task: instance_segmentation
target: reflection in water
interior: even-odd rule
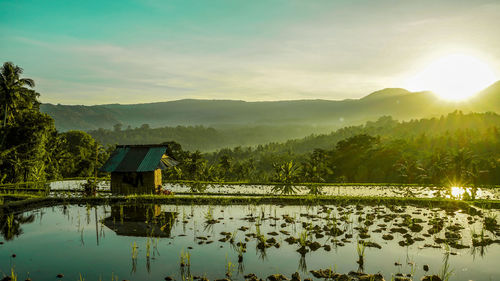
[[[29,215],[19,214],[2,214],[0,217],[0,232],[5,240],[11,240],[15,237],[19,236],[24,233],[21,227],[22,224],[30,223],[34,221],[35,217],[33,214]]]
[[[173,224],[177,215],[175,212],[162,212],[159,205],[115,205],[111,207],[111,215],[103,220],[103,224],[112,230],[118,235],[125,236],[154,237],[170,237]]]
[[[303,255],[301,254],[299,259],[299,263],[298,268],[302,273],[306,273],[308,268],[307,269],[307,264],[305,255]]]
[[[481,198],[483,197],[482,190],[478,188],[472,187],[465,188],[463,187],[454,186],[449,188],[449,196],[445,196],[448,198],[455,199],[469,199],[473,200],[477,198]]]
[[[461,198],[464,193],[465,193],[465,189],[460,187],[451,187],[451,193],[452,197],[457,198]]]
[[[282,206],[276,205],[225,205],[215,206],[193,205],[133,205],[129,204],[95,207],[72,205],[45,208],[24,213],[24,218],[34,214],[37,223],[22,224],[25,234],[1,245],[0,272],[9,272],[13,265],[20,275],[19,281],[28,277],[44,280],[54,279],[54,272],[62,271],[66,278],[77,281],[80,272],[86,280],[109,280],[112,274],[119,275],[119,280],[163,280],[167,274],[176,280],[192,280],[194,274],[215,280],[229,273],[234,280],[244,280],[244,274],[255,273],[261,278],[278,273],[289,274],[296,271],[305,279],[314,276],[310,271],[327,270],[343,273],[359,270],[371,273],[382,271],[386,278],[393,273],[412,274],[415,281],[426,275],[442,273],[446,275],[454,269],[468,268],[452,277],[455,281],[480,280],[496,280],[499,273],[497,264],[500,257],[500,229],[497,225],[499,210],[490,210],[491,214],[470,209],[440,208],[434,206],[341,204],[333,205]],[[300,255],[298,251],[301,247],[300,237],[306,232],[304,242],[311,241],[323,246]],[[80,244],[80,238],[94,238],[97,232],[101,238],[97,247],[92,243]],[[361,248],[360,234],[371,236],[363,240],[381,246]],[[207,219],[214,220],[209,231],[204,230]],[[445,246],[450,258],[443,259],[443,251]],[[407,245],[409,238],[414,239],[414,245]],[[425,264],[430,265],[430,271],[421,268]],[[362,258],[363,268],[357,263]],[[26,276],[35,271],[37,276]],[[485,228],[491,224],[492,232]],[[18,258],[12,258],[10,254],[16,254]],[[395,267],[395,261],[401,262]],[[5,224],[5,216],[1,221]]]
[[[440,186],[414,186],[376,185],[354,185],[350,186],[346,185],[327,185],[320,187],[322,195],[351,196],[374,196],[397,197],[408,197],[429,198],[445,196],[451,199],[452,193],[448,190],[444,189]],[[253,185],[247,184],[243,185],[227,184],[210,184],[197,182],[195,183],[185,183],[181,184],[165,183],[162,187],[178,194],[198,192],[203,193],[236,194],[277,194],[272,190],[276,187],[272,185]],[[73,190],[81,190],[81,185],[84,181],[59,181],[50,183],[50,187],[52,191],[52,195],[58,196],[58,191]],[[500,190],[496,188],[481,187],[477,189],[476,199],[500,199]],[[311,186],[301,186],[299,185],[294,187],[298,195],[305,195],[311,193]],[[110,190],[109,182],[100,182],[98,188],[98,192]],[[464,194],[458,184],[453,184],[457,187],[453,189],[453,196]],[[475,188],[466,188],[470,195],[473,195]],[[100,195],[105,195],[109,193],[104,193]],[[445,194],[441,195],[442,191]]]

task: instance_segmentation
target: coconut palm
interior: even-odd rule
[[[16,111],[23,109],[29,109],[39,105],[37,98],[39,94],[30,88],[35,87],[35,82],[29,78],[20,78],[24,70],[20,67],[15,65],[11,62],[5,62],[0,70],[0,103],[3,108],[3,120],[2,127],[5,127],[9,121],[13,120]]]

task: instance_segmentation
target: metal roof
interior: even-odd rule
[[[144,172],[153,171],[157,169],[166,169],[177,164],[176,160],[168,161],[161,161],[166,157],[170,159],[165,153],[167,148],[165,145],[119,145],[115,150],[107,161],[100,170],[104,172]]]

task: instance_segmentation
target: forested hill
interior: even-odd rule
[[[438,116],[451,112],[457,109],[467,112],[484,112],[489,111],[500,112],[500,81],[478,94],[474,99],[461,103],[456,103],[440,101],[435,95],[429,92],[410,92],[403,89],[393,88],[386,89],[372,93],[363,98],[339,101],[323,100],[310,100],[253,102],[222,100],[182,100],[156,103],[121,105],[117,104],[85,106],[41,104],[41,110],[53,117],[57,128],[62,131],[79,129],[87,131],[102,128],[110,129],[116,124],[120,123],[126,126],[138,127],[145,123],[152,127],[196,126],[200,125],[209,126],[217,128],[225,126],[260,126],[265,125],[280,126],[284,125],[315,126],[328,126],[332,128],[338,128],[348,125],[361,124],[367,121],[376,119],[381,116],[389,115],[399,120]]]
[[[191,151],[199,150],[205,152],[228,148],[260,145],[260,149],[269,150],[284,153],[291,151],[298,153],[310,152],[317,148],[330,149],[334,147],[338,141],[359,134],[366,134],[388,138],[410,138],[422,135],[433,136],[467,131],[482,132],[488,129],[500,128],[500,115],[493,113],[473,113],[465,114],[459,111],[435,118],[417,119],[406,121],[398,121],[389,116],[384,116],[375,121],[368,121],[364,125],[348,126],[335,130],[327,127],[315,128],[329,133],[312,134],[303,138],[309,128],[297,126],[279,127],[267,126],[228,128],[218,129],[200,126],[190,127],[179,126],[175,127],[151,128],[144,126],[137,128],[124,129],[117,127],[113,130],[100,129],[88,132],[101,144],[137,144],[160,143],[170,141],[174,141],[181,144],[183,149]],[[273,139],[277,141],[269,141]]]
[[[500,180],[500,115],[493,113],[475,113],[465,114],[458,111],[441,117],[398,122],[390,117],[383,117],[374,122],[367,122],[366,125],[346,127],[324,135],[315,135],[282,143],[272,143],[255,147],[243,147],[227,148],[211,153],[187,152],[174,142],[169,144],[173,157],[181,160],[179,166],[168,172],[168,178],[179,180],[211,180],[263,182],[373,182],[426,183],[451,185],[480,184],[497,184]]]
[[[272,151],[278,153],[283,153],[292,152],[298,154],[311,152],[316,149],[333,149],[339,141],[358,135],[363,134],[380,137],[383,140],[387,140],[404,139],[404,140],[420,138],[420,139],[441,137],[445,138],[449,136],[458,137],[462,139],[464,143],[474,138],[479,138],[494,131],[500,137],[500,115],[491,112],[485,113],[471,113],[465,114],[460,111],[456,111],[444,116],[433,118],[416,119],[407,121],[398,121],[389,116],[380,117],[377,121],[368,121],[364,125],[344,127],[328,134],[311,135],[303,138],[290,140],[282,143],[270,143],[257,148],[261,151]]]
[[[121,128],[117,125],[113,130],[101,129],[89,131],[89,134],[100,143],[105,145],[122,144],[144,144],[161,143],[167,141],[174,141],[182,144],[184,149],[192,151],[199,150],[205,152],[228,147],[245,146],[251,146],[273,142],[282,142],[292,139],[301,138],[314,132],[321,133],[331,132],[333,128],[328,126],[324,127],[317,127],[294,125],[270,126],[241,126],[217,128],[201,126],[184,126],[153,128],[144,125],[136,128]]]

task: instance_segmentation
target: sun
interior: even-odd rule
[[[496,77],[494,71],[490,68],[488,64],[475,57],[463,54],[449,54],[438,59],[432,62],[428,65],[420,72],[408,80],[406,88],[413,91],[429,90],[433,92],[442,99],[450,101],[461,101],[471,97],[496,81]]]

